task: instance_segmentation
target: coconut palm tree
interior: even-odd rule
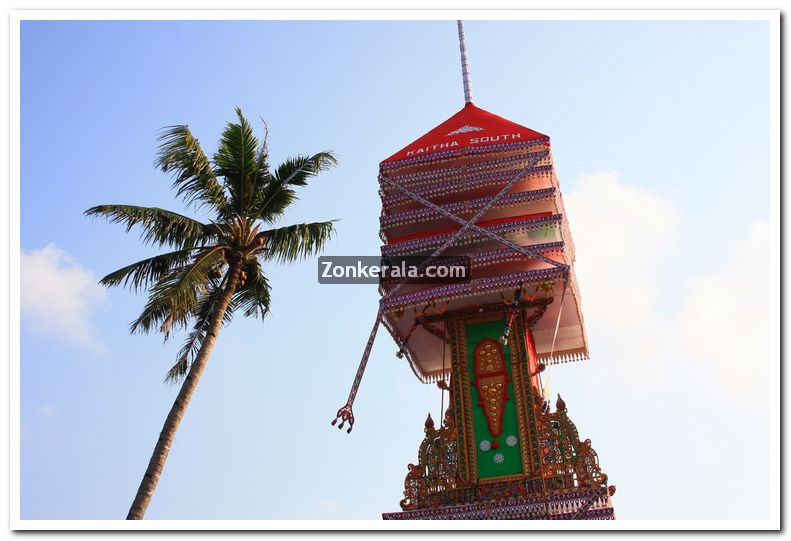
[[[126,266],[104,277],[99,283],[109,287],[120,285],[147,292],[148,298],[142,312],[131,324],[131,332],[162,332],[166,339],[176,329],[189,329],[185,342],[165,378],[169,383],[184,380],[166,420],[127,518],[142,519],[151,500],[179,425],[196,388],[221,328],[237,310],[248,316],[264,318],[270,309],[270,285],[264,272],[264,264],[271,262],[290,263],[319,252],[333,235],[333,222],[329,221],[274,227],[297,197],[296,188],[306,186],[309,179],[337,163],[331,152],[290,158],[273,170],[268,165],[267,136],[260,141],[238,107],[236,121],[227,124],[214,157],[210,160],[186,125],[168,126],[160,132],[156,166],[174,177],[173,187],[188,207],[207,209],[214,218],[207,223],[161,208],[114,204],[96,206],[86,211],[86,215],[103,217],[111,222],[125,225],[127,232],[139,226],[143,242],[171,251]]]

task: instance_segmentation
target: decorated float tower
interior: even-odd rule
[[[419,444],[416,461],[408,465],[400,511],[383,514],[384,519],[615,519],[611,500],[616,488],[609,485],[590,440],[580,435],[569,416],[574,401],[546,396],[541,377],[551,365],[587,359],[588,349],[574,268],[574,248],[552,159],[550,137],[480,108],[473,103],[463,26],[458,22],[465,102],[462,110],[380,163],[382,256],[425,256],[428,265],[437,256],[468,256],[472,276],[466,282],[428,285],[405,283],[382,284],[379,311],[348,400],[332,423],[351,431],[354,421],[352,406],[378,327],[382,322],[398,345],[398,357],[404,359],[420,381],[437,385],[442,395],[444,418],[425,420],[425,439]]]

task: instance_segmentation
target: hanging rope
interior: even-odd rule
[[[543,151],[530,158],[527,165],[521,170],[485,205],[467,222],[441,209],[440,212],[447,214],[463,226],[457,231],[418,266],[417,274],[419,275],[434,259],[443,253],[469,230],[473,228],[487,231],[475,225],[489,210],[511,190],[516,183],[535,167],[538,162],[548,155],[548,151]],[[352,407],[358,391],[383,314],[384,302],[401,289],[410,278],[404,277],[396,286],[385,294],[380,300],[380,306],[377,312],[376,318],[357,371],[345,405],[340,408],[331,424],[334,426],[341,421],[337,428],[342,429],[348,423],[347,433],[351,433],[354,423],[354,417]],[[495,235],[496,239],[509,245],[521,253],[523,253],[522,247],[512,242],[507,242],[503,239]],[[543,257],[539,253],[532,256],[548,261],[555,265],[566,266]],[[428,206],[437,207],[434,204],[420,197]],[[387,177],[380,177],[388,181]],[[529,256],[531,251],[526,251]]]
[[[551,361],[553,357],[557,335],[559,330],[559,325],[562,314],[563,305],[568,285],[569,272],[568,270],[564,273],[563,282],[563,286],[560,303],[551,345],[550,354],[548,360]],[[551,391],[551,373],[550,368],[551,362],[545,363],[546,369],[546,382],[544,383],[542,378],[542,393],[544,400],[549,400]]]
[[[567,268],[563,278],[563,286],[559,310],[553,335],[550,353],[550,359],[553,357],[555,345],[556,340],[559,329],[559,325],[562,313],[563,305],[566,293],[568,282],[569,272]]]
[[[445,381],[446,357],[446,347],[447,343],[446,340],[443,340],[442,363],[442,380],[438,381],[438,386],[441,390],[441,403],[440,418],[441,422],[444,421],[444,414],[445,410],[444,405],[444,395],[445,391],[448,387]],[[447,335],[447,321],[443,319],[443,334]]]

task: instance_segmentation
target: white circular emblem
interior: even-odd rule
[[[488,440],[484,440],[480,442],[479,446],[481,450],[485,452],[491,449],[491,444]]]
[[[503,454],[498,452],[494,455],[493,459],[495,463],[499,464],[503,463],[504,459],[504,455]]]
[[[518,441],[515,435],[509,435],[506,439],[506,444],[511,447],[514,447],[517,443]]]

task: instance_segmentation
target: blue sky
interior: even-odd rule
[[[769,514],[768,334],[769,104],[769,28],[766,22],[469,21],[466,26],[476,105],[550,135],[577,251],[577,267],[592,359],[551,369],[551,390],[562,393],[582,437],[590,437],[611,482],[617,485],[616,512],[623,519],[762,519]],[[235,106],[268,124],[273,163],[295,154],[334,149],[341,165],[306,189],[285,222],[340,219],[327,255],[378,254],[377,163],[457,111],[463,104],[455,22],[418,22],[71,22],[23,21],[21,35],[21,512],[24,519],[124,518],[177,389],[161,383],[180,343],[127,333],[145,298],[122,290],[103,292],[94,284],[100,276],[153,253],[120,228],[84,218],[82,211],[95,204],[118,202],[182,209],[171,193],[169,179],[152,167],[158,127],[187,122],[210,155]],[[439,390],[417,382],[385,332],[378,338],[355,408],[357,424],[351,436],[330,428],[329,421],[344,402],[377,307],[375,285],[318,285],[315,262],[268,269],[274,290],[273,313],[264,323],[239,317],[223,332],[180,430],[147,518],[373,518],[398,508],[407,463],[415,461],[426,412],[439,413]]]

